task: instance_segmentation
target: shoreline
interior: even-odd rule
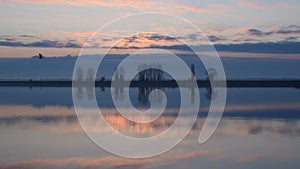
[[[0,87],[73,87],[71,86],[78,87],[89,87],[95,85],[95,87],[118,87],[127,86],[124,84],[130,84],[130,87],[147,87],[176,88],[179,86],[175,80],[157,81],[133,81],[129,82],[129,81],[116,82],[118,86],[111,86],[112,81],[95,81],[95,83],[88,81],[84,81],[80,82],[76,81],[72,82],[71,80],[2,80],[0,83]],[[300,80],[226,80],[226,84],[228,88],[241,87],[289,87],[300,88]],[[210,87],[210,80],[197,80],[198,88],[203,88]],[[190,81],[177,81],[183,87],[191,87]],[[217,80],[219,81],[214,81],[214,87],[223,87],[224,81]]]

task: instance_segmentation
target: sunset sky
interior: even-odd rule
[[[224,1],[210,0],[167,1],[157,0],[74,0],[68,0],[64,1],[60,0],[0,0],[0,57],[30,57],[40,52],[50,56],[64,56],[68,54],[77,55],[87,39],[97,30],[107,23],[117,18],[139,12],[163,12],[182,17],[199,27],[207,36],[213,44],[220,45],[216,47],[219,52],[253,52],[257,46],[266,45],[265,49],[258,51],[262,53],[285,53],[300,54],[299,46],[300,42],[300,21],[299,17],[300,1],[294,0],[264,0],[260,1],[254,0],[228,0]],[[162,38],[149,34],[143,34],[137,38],[141,37],[148,42],[142,44],[143,47],[150,45],[174,45],[171,43],[167,43],[168,39],[163,38],[164,42],[161,42]],[[197,39],[197,32],[182,30],[176,34],[184,35],[186,39],[194,40]],[[158,33],[163,34],[173,30],[165,29]],[[112,32],[116,36],[122,36],[117,33]],[[104,40],[98,43],[105,44]],[[245,46],[244,43],[251,43]],[[278,44],[281,51],[278,51]],[[234,50],[238,47],[238,51]],[[272,51],[273,48],[277,50]]]

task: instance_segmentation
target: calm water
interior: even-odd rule
[[[212,94],[205,88],[200,88],[201,106],[197,121],[191,132],[180,144],[170,151],[159,156],[143,159],[131,159],[118,157],[103,150],[91,141],[83,131],[77,119],[76,113],[73,108],[71,88],[49,88],[1,87],[0,94],[0,168],[50,168],[143,168],[252,168],[300,168],[300,89],[290,88],[229,88],[227,96],[227,104],[220,125],[212,137],[203,145],[197,142],[211,98],[218,97],[216,92]],[[96,95],[99,105],[105,109],[103,114],[105,118],[115,129],[128,135],[145,136],[155,135],[168,128],[176,118],[179,93],[178,89],[164,89],[168,100],[166,113],[154,122],[142,125],[129,122],[116,112],[110,95],[114,94],[122,100],[122,90],[115,90],[112,94],[109,88],[96,88]],[[147,97],[149,89],[130,88],[130,95],[133,105],[140,109],[145,109],[149,107]],[[78,89],[76,97],[81,98],[83,89]],[[105,127],[100,127],[100,131],[105,131]]]

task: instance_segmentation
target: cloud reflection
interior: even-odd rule
[[[143,159],[133,159],[123,158],[115,156],[106,156],[98,158],[92,157],[82,157],[74,158],[56,159],[42,160],[21,162],[12,164],[4,165],[0,168],[5,169],[25,169],[46,168],[54,169],[57,168],[70,168],[77,169],[100,168],[119,168],[126,167],[143,169],[154,168],[164,166],[177,161],[178,160],[182,160],[195,157],[205,156],[212,155],[218,152],[218,150],[195,150],[190,152],[179,150],[173,151],[173,155],[169,155],[165,154],[158,157]]]
[[[249,118],[250,111],[266,110],[268,111],[282,109],[284,112],[285,110],[300,109],[299,105],[291,103],[289,104],[265,105],[263,106],[253,105],[249,107],[245,106],[232,105],[227,107],[225,114],[215,134],[218,135],[252,135],[261,134],[266,132],[276,135],[300,136],[300,123],[295,119],[286,119],[280,120],[269,118],[259,118],[259,116],[253,116],[257,118]],[[40,108],[29,106],[13,106],[7,105],[5,106],[0,106],[0,123],[6,127],[11,127],[13,126],[23,128],[25,125],[27,129],[35,129],[44,130],[48,132],[61,133],[82,133],[83,131],[79,123],[78,122],[76,114],[73,108],[71,108],[60,106],[48,106]],[[107,122],[116,130],[125,134],[138,136],[145,135],[151,136],[156,135],[164,131],[172,125],[177,116],[178,110],[174,109],[167,109],[165,113],[159,118],[151,123],[142,124],[140,123],[135,123],[126,119],[114,109],[110,108],[105,108],[102,113]],[[191,135],[197,136],[201,130],[206,116],[198,117],[198,118],[190,134]],[[94,132],[105,132],[109,130],[102,124],[97,124],[94,129]],[[90,123],[94,125],[97,120],[93,118],[89,118]],[[238,114],[231,116],[230,111],[235,112],[239,112]],[[57,125],[62,126],[58,129]]]

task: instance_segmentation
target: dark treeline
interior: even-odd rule
[[[2,80],[0,82],[0,86],[26,86],[31,87],[29,86],[35,87],[33,86],[42,87],[72,87],[72,84],[74,87],[79,86],[91,86],[91,82],[92,81],[76,81],[72,82],[72,80],[58,80],[60,81],[52,80]],[[227,87],[291,87],[300,88],[300,80],[226,80]],[[190,84],[188,80],[184,81],[185,80],[179,81],[172,80],[156,81],[142,81],[134,80],[130,82],[130,87],[178,87],[178,83],[183,87],[189,87],[188,84]],[[122,83],[118,83],[119,86],[111,86],[111,81],[96,80],[92,85],[94,85],[94,83],[96,87],[122,87]],[[197,80],[198,87],[206,87],[210,86],[210,80]],[[215,87],[219,87],[218,84],[221,84],[225,81],[219,81],[214,81]],[[128,82],[124,81],[124,85]]]

